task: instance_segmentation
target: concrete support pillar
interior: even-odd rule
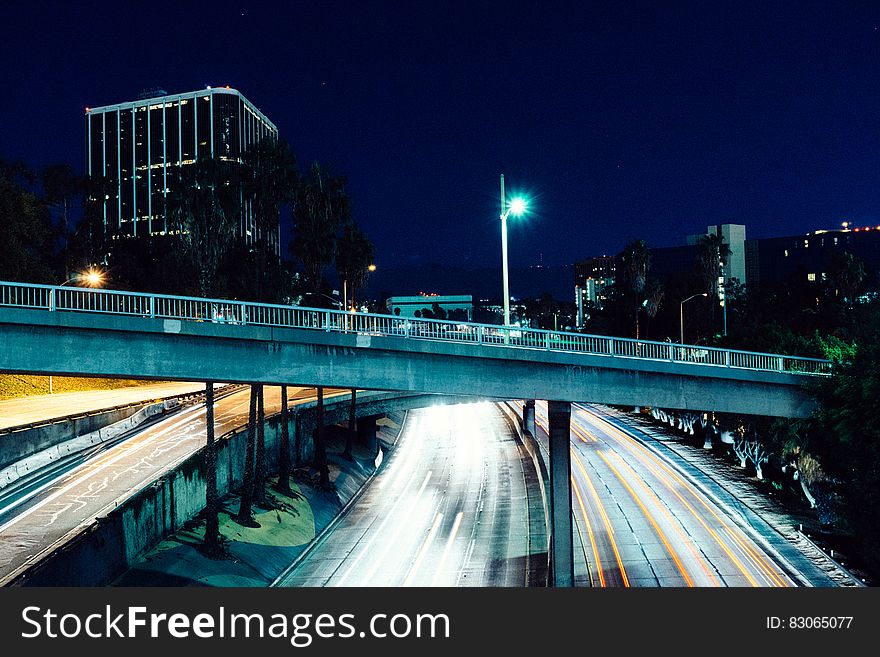
[[[570,452],[570,426],[571,406],[570,402],[548,401],[549,426],[550,496],[550,509],[552,532],[551,550],[552,582],[555,587],[572,587],[574,582],[573,561],[572,514]]]
[[[535,436],[535,400],[531,399],[524,402],[522,424],[523,430],[528,432],[533,436]]]

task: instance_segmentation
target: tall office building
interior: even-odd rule
[[[161,90],[143,94],[140,100],[94,108],[86,108],[85,121],[86,149],[86,172],[91,178],[104,178],[103,220],[106,237],[111,240],[132,237],[163,235],[171,230],[166,211],[166,202],[182,167],[193,164],[199,157],[238,162],[249,147],[265,138],[277,139],[278,131],[275,125],[238,91],[228,87],[208,89],[169,95]],[[243,198],[239,233],[248,243],[258,238],[252,210]],[[277,229],[267,237],[277,252],[281,247]]]

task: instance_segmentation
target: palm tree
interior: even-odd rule
[[[644,306],[646,314],[648,318],[648,322],[645,333],[647,339],[650,325],[650,319],[656,317],[660,307],[665,299],[665,289],[662,283],[654,279],[652,279],[646,283],[645,292],[645,301]]]
[[[356,307],[355,299],[357,290],[364,287],[369,277],[370,267],[373,261],[373,245],[366,235],[353,221],[348,221],[343,227],[338,241],[335,261],[339,280],[344,282],[352,307]],[[349,425],[344,455],[351,460],[355,433],[356,407],[356,389],[352,388],[349,410]]]
[[[335,177],[320,168],[319,164],[315,163],[297,187],[294,210],[295,232],[290,251],[303,263],[305,281],[315,293],[319,293],[324,271],[333,260],[336,253],[336,236],[340,227],[348,221],[351,209],[350,199],[345,190],[345,178]]]
[[[314,465],[319,473],[319,485],[323,488],[327,488],[330,486],[329,467],[323,439],[324,411],[324,388],[318,385],[317,391],[316,426],[314,436]]]
[[[245,467],[240,499],[239,511],[235,519],[238,523],[248,527],[255,527],[259,526],[253,518],[252,511],[252,506],[254,491],[255,465],[255,437],[256,423],[249,420],[245,454]],[[257,411],[257,393],[256,386],[252,385],[250,391],[250,399],[249,418],[255,418]]]
[[[168,200],[168,205],[172,228],[179,232],[179,244],[185,258],[192,263],[198,274],[198,293],[207,297],[214,287],[216,274],[222,258],[232,242],[241,207],[236,180],[236,170],[231,163],[214,159],[202,159],[191,165],[181,168],[179,180]]]
[[[206,384],[206,432],[207,436],[205,457],[206,481],[206,517],[205,534],[203,546],[206,553],[211,557],[218,557],[222,551],[219,532],[219,498],[217,488],[217,456],[215,438],[214,407],[214,382],[209,380]]]
[[[343,227],[338,239],[335,260],[338,277],[341,282],[345,282],[353,307],[357,305],[354,302],[357,290],[365,286],[370,274],[370,266],[374,260],[373,245],[367,236],[357,225],[354,221],[348,221]]]
[[[47,166],[43,171],[43,185],[46,201],[61,212],[62,228],[62,235],[64,242],[64,257],[65,279],[70,278],[69,245],[69,211],[72,200],[83,188],[83,180],[74,173],[72,167],[66,164]]]
[[[862,285],[867,277],[867,274],[864,261],[848,252],[837,252],[832,255],[829,264],[829,279],[834,296],[841,296],[844,304],[851,305],[855,300]]]
[[[257,391],[256,445],[255,450],[254,498],[254,501],[260,504],[264,504],[266,499],[265,490],[266,471],[265,434],[264,385],[256,385]]]
[[[718,279],[723,276],[723,272],[729,261],[731,250],[728,244],[724,242],[722,236],[715,234],[708,234],[698,238],[696,258],[695,263],[698,275],[704,290],[710,298],[718,296]],[[710,316],[714,321],[715,303],[711,303]]]
[[[273,261],[277,261],[277,254],[272,246],[274,241],[272,233],[278,232],[281,205],[294,201],[299,176],[293,155],[286,141],[267,138],[255,144],[244,154],[241,181],[242,198],[249,204],[253,214],[253,225],[250,229],[255,239],[250,248],[254,256],[256,289],[252,292],[261,300],[280,301],[281,290],[267,290],[267,273]]]
[[[278,470],[278,477],[276,488],[280,493],[289,495],[291,491],[289,483],[290,469],[290,444],[288,421],[289,421],[288,406],[288,394],[286,385],[281,385],[281,412],[280,416],[281,434],[279,443]]]
[[[647,275],[651,261],[651,254],[644,240],[638,239],[629,242],[618,256],[619,265],[618,269],[623,291],[631,295],[631,301],[630,305],[633,309],[635,324],[635,338],[639,339],[639,328],[638,313],[642,306],[642,294],[645,288]]]

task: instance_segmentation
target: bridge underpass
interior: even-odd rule
[[[474,395],[497,399],[550,399],[550,465],[554,582],[563,586],[572,583],[571,502],[569,443],[570,405],[572,401],[786,417],[806,417],[815,405],[804,388],[811,376],[828,372],[828,362],[814,359],[527,329],[509,329],[476,324],[409,319],[262,304],[0,283],[0,331],[4,337],[0,358],[0,371],[56,374],[298,385],[449,395]],[[240,318],[233,322],[212,322],[218,307],[227,309],[223,316]],[[526,425],[534,423],[534,410],[524,418]]]

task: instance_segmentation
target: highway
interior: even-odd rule
[[[712,502],[676,467],[640,442],[581,406],[573,405],[571,418],[572,502],[575,525],[575,585],[600,587],[623,586],[663,586],[686,587],[736,586],[794,586],[794,582],[740,527],[726,511]],[[546,403],[538,402],[535,407],[538,438],[546,445],[547,435]]]
[[[205,404],[199,403],[134,432],[131,437],[85,459],[78,459],[65,471],[52,473],[46,481],[26,482],[12,490],[4,490],[0,503],[0,584],[11,579],[26,566],[38,560],[40,556],[69,539],[79,531],[188,457],[205,444]],[[217,436],[247,423],[250,390],[244,389],[215,401],[215,423]],[[280,387],[265,387],[265,406],[267,416],[280,410]],[[307,388],[288,388],[291,400],[313,398],[314,390]]]
[[[384,466],[330,533],[280,582],[280,586],[525,586],[536,576],[529,572],[529,515],[530,511],[526,485],[531,464],[497,406],[487,403],[435,407],[410,411],[398,442]]]

